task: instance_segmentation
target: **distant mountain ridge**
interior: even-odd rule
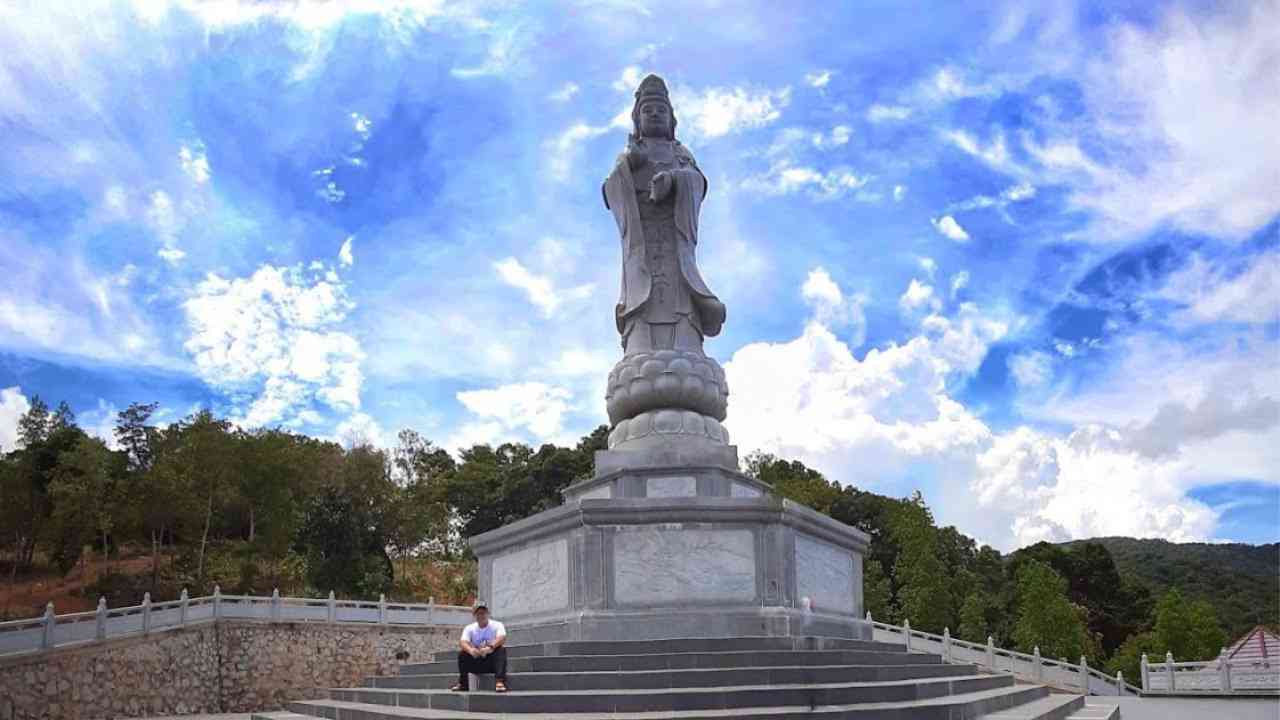
[[[1156,597],[1175,586],[1190,598],[1202,598],[1214,605],[1224,629],[1233,640],[1257,624],[1280,625],[1280,543],[1254,545],[1235,543],[1174,543],[1159,539],[1141,539],[1126,537],[1101,537],[1058,544],[1068,548],[1089,542],[1102,544],[1110,552],[1119,571],[1148,587]]]

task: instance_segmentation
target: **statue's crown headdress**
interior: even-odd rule
[[[643,79],[635,93],[635,103],[637,106],[641,104],[646,100],[655,99],[660,99],[670,107],[669,94],[665,83],[662,78],[655,74],[650,74]]]

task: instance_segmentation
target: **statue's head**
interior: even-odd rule
[[[632,113],[634,137],[675,139],[676,120],[665,83],[659,76],[650,73],[640,84],[635,94],[635,102]]]

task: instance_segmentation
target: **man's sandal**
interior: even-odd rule
[[[495,682],[495,692],[500,693],[505,693],[509,691],[504,681],[499,680]]]
[[[456,692],[469,692],[469,687],[465,686],[460,683],[454,683],[450,688],[451,691]]]

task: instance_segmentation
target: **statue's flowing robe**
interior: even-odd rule
[[[706,180],[685,148],[678,144],[674,148],[677,159],[677,167],[669,171],[673,179],[672,192],[675,196],[675,223],[679,237],[677,254],[682,278],[690,290],[695,310],[699,316],[702,332],[707,336],[715,336],[720,332],[726,313],[725,307],[706,285],[697,268],[695,250],[697,241],[700,206],[707,189]],[[621,236],[623,263],[620,297],[615,312],[618,331],[623,334],[628,318],[642,310],[650,295],[652,284],[649,270],[646,265],[644,232],[638,205],[637,193],[626,152],[619,157],[603,188],[605,203],[614,216]]]

